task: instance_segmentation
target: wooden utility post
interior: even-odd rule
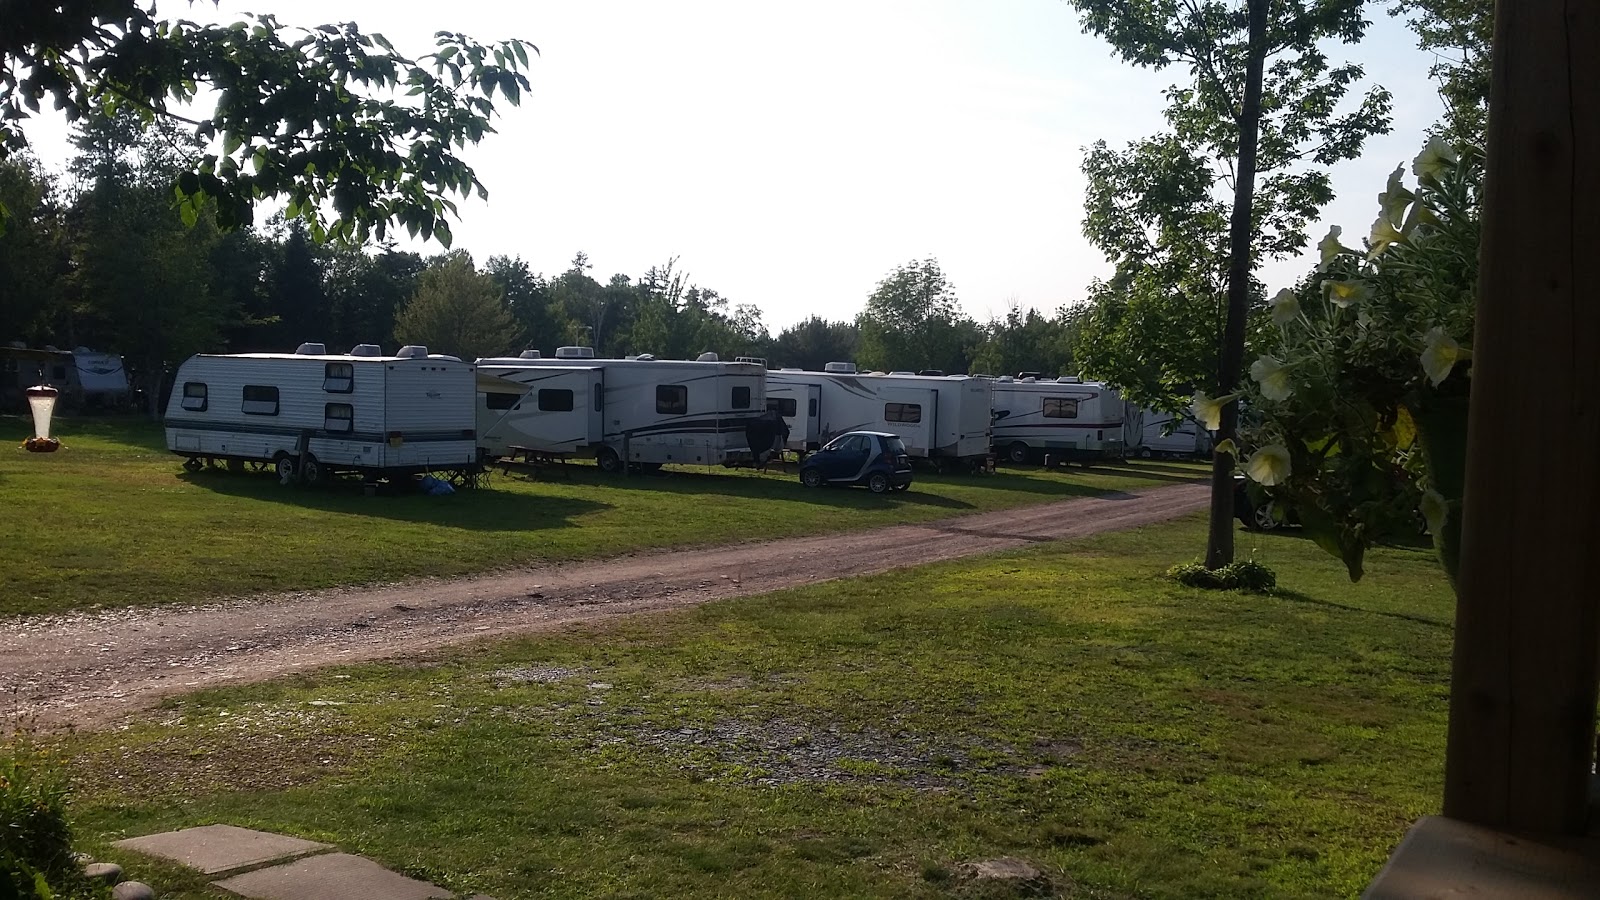
[[[1496,15],[1478,306],[1473,349],[1470,423],[1444,803],[1446,816],[1503,830],[1575,834],[1585,830],[1594,749],[1600,637],[1600,277],[1594,264],[1600,259],[1600,0],[1499,0]]]

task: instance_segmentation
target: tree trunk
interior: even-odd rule
[[[1244,94],[1239,116],[1240,136],[1230,228],[1230,261],[1227,294],[1227,313],[1220,356],[1217,397],[1233,393],[1240,379],[1250,295],[1252,216],[1266,41],[1267,8],[1269,0],[1248,0],[1249,43]],[[1234,459],[1227,453],[1216,452],[1213,459],[1212,488],[1206,567],[1216,569],[1231,563],[1234,557],[1233,486]],[[1232,401],[1223,407],[1217,443],[1237,437],[1238,405]]]

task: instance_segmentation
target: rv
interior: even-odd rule
[[[49,347],[34,350],[15,344],[0,349],[0,409],[25,408],[24,391],[34,385],[49,385],[60,391],[67,404],[76,407],[90,406],[117,407],[128,401],[130,390],[121,356],[80,347],[68,352]]]
[[[977,463],[987,459],[991,444],[991,393],[988,379],[959,375],[858,373],[852,363],[828,363],[822,373],[785,368],[767,372],[768,406],[782,416],[789,427],[788,448],[802,453],[818,449],[840,433],[863,430],[891,433],[901,437],[909,456],[930,461],[936,465]]]
[[[752,362],[725,362],[708,352],[696,360],[659,360],[647,354],[623,359],[596,358],[591,347],[561,347],[551,359],[530,351],[521,357],[479,359],[480,372],[501,382],[480,385],[477,413],[486,455],[505,456],[513,445],[540,451],[594,457],[602,471],[620,472],[626,464],[650,469],[664,464],[731,465],[761,461],[772,449],[763,366]],[[520,396],[507,385],[525,386]]]
[[[1156,457],[1196,457],[1208,455],[1212,447],[1210,434],[1199,426],[1192,413],[1176,414],[1139,407],[1130,403],[1126,408],[1125,429],[1128,454],[1145,458]]]
[[[194,355],[179,367],[165,416],[166,446],[192,470],[217,460],[271,464],[282,482],[319,483],[338,471],[358,472],[369,480],[435,471],[466,475],[477,471],[478,455],[473,408],[476,386],[475,367],[453,357],[429,355],[425,347],[409,346],[388,358],[374,345],[359,345],[346,355],[329,355],[322,344],[303,344],[292,354]]]
[[[1107,385],[1071,377],[1049,379],[1000,377],[992,381],[994,401],[994,445],[997,454],[1014,463],[1022,464],[1047,454],[1062,461],[1088,462],[1106,458],[1123,458],[1127,443],[1124,433],[1125,410],[1119,393]]]

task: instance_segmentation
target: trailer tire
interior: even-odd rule
[[[823,477],[820,469],[814,467],[810,468],[802,468],[800,475],[800,480],[803,486],[810,488],[820,488],[823,484]]]
[[[309,485],[320,485],[325,481],[328,473],[319,461],[313,455],[306,453],[301,463],[301,474],[303,482]]]
[[[601,471],[608,474],[620,474],[623,470],[623,463],[620,456],[612,448],[601,446],[596,455],[596,464]]]
[[[867,484],[868,488],[872,493],[879,494],[888,492],[892,486],[889,477],[881,472],[870,475]]]
[[[296,478],[296,471],[294,459],[287,453],[281,452],[274,457],[274,470],[281,485],[286,486],[293,484]]]
[[[1009,461],[1014,464],[1024,464],[1028,462],[1031,454],[1031,448],[1026,444],[1021,442],[1017,442],[1010,445],[1007,449],[1006,456]]]

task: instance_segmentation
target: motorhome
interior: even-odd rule
[[[1177,414],[1139,407],[1130,403],[1127,407],[1125,417],[1125,434],[1128,442],[1127,453],[1145,458],[1156,457],[1197,457],[1209,454],[1212,446],[1210,434],[1199,426],[1192,413]]]
[[[784,418],[789,427],[788,448],[801,452],[816,450],[839,434],[860,430],[884,432],[900,436],[910,457],[932,461],[935,465],[975,463],[987,459],[992,441],[990,380],[961,375],[859,373],[851,362],[828,363],[822,373],[785,368],[767,372],[768,405]]]
[[[192,470],[212,461],[270,464],[283,482],[317,483],[340,471],[358,472],[370,480],[425,472],[468,473],[476,471],[478,460],[474,406],[476,367],[451,356],[430,355],[425,347],[409,346],[388,357],[375,345],[361,344],[347,354],[328,354],[322,344],[307,343],[294,352],[193,356],[179,367],[165,416],[166,446]]]
[[[77,407],[92,406],[108,408],[122,406],[129,397],[130,387],[121,356],[111,353],[97,352],[85,347],[67,351],[49,347],[38,349],[13,344],[0,349],[0,410],[25,408],[24,393],[27,388],[37,385],[48,385],[60,391],[67,405]]]
[[[1125,409],[1118,391],[1101,382],[1087,382],[1073,376],[1052,379],[1000,377],[992,381],[994,401],[994,448],[998,455],[1016,464],[1026,463],[1047,455],[1059,460],[1084,462],[1125,456],[1127,441],[1124,433]]]
[[[531,351],[518,358],[486,358],[478,361],[482,374],[498,379],[503,385],[484,384],[476,408],[487,455],[503,456],[512,445],[595,458],[602,471],[618,472],[627,464],[650,468],[665,464],[732,465],[759,461],[773,448],[766,408],[765,369],[759,363],[721,360],[709,352],[694,360],[662,360],[646,354],[622,359],[596,358],[591,347],[561,347],[549,359]],[[520,399],[503,386],[512,383],[527,385]]]

